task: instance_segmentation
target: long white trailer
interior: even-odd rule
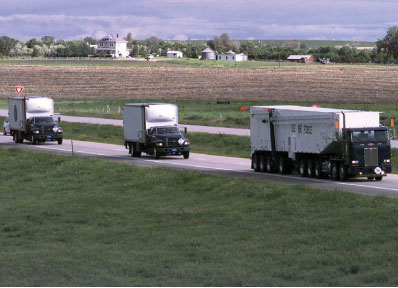
[[[252,166],[256,171],[289,173],[296,167],[302,176],[314,176],[319,178],[328,175],[335,179],[344,180],[348,177],[355,177],[362,176],[379,180],[389,172],[391,172],[390,147],[387,128],[380,125],[378,112],[333,109],[327,108],[292,106],[252,106],[250,112],[251,116],[250,121]]]

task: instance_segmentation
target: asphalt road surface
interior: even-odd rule
[[[192,152],[189,159],[185,159],[181,156],[175,156],[163,157],[158,160],[148,156],[144,156],[140,158],[133,158],[128,154],[128,150],[121,145],[116,145],[79,141],[73,140],[73,150],[75,155],[100,158],[127,163],[133,165],[145,167],[167,167],[177,169],[186,169],[200,171],[215,174],[220,174],[238,177],[243,177],[248,179],[255,178],[265,182],[281,183],[286,184],[302,184],[316,188],[329,189],[334,189],[367,195],[383,195],[391,197],[398,197],[398,175],[389,175],[381,181],[370,181],[366,179],[351,179],[345,182],[339,182],[323,179],[304,178],[296,175],[285,175],[257,173],[250,169],[250,159],[227,157],[193,153]],[[27,141],[22,144],[16,144],[12,141],[12,137],[0,135],[0,148],[18,147],[38,151],[68,155],[72,155],[72,141],[64,139],[64,143],[60,146],[55,142],[51,142],[38,145],[33,145]]]

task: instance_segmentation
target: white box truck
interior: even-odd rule
[[[47,141],[56,141],[60,144],[62,144],[63,138],[63,129],[53,120],[54,108],[54,100],[49,98],[40,96],[29,96],[25,97],[8,98],[9,114],[9,121],[10,133],[13,137],[13,140],[17,143],[22,143],[24,139],[30,141],[34,144]]]
[[[301,176],[316,177],[330,177],[334,179],[345,180],[349,177],[367,177],[371,179],[381,180],[387,173],[391,173],[391,152],[388,128],[380,125],[378,112],[333,109],[314,107],[286,106],[253,106],[250,110],[251,151],[252,167],[255,171],[268,172],[291,173],[295,167]]]
[[[123,106],[123,119],[125,147],[129,149],[129,153],[134,157],[140,157],[142,152],[153,156],[158,159],[161,155],[183,155],[184,159],[189,159],[190,146],[189,140],[182,135],[178,128],[178,108],[176,104],[153,103],[130,103]]]

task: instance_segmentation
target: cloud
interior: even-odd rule
[[[395,23],[398,10],[398,2],[387,0],[372,1],[368,0],[340,0],[328,1],[310,0],[304,1],[282,0],[233,0],[200,0],[156,0],[138,1],[122,0],[111,2],[107,0],[96,0],[95,6],[91,0],[59,0],[55,1],[45,0],[2,0],[2,8],[0,12],[0,34],[4,33],[8,36],[22,40],[50,35],[60,39],[77,39],[89,36],[99,38],[109,33],[126,36],[130,31],[135,39],[144,39],[154,36],[164,39],[209,39],[222,33],[228,33],[232,39],[327,39],[350,40],[354,39],[374,41],[383,37],[388,27]]]

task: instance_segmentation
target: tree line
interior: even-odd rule
[[[271,44],[267,44],[263,41],[253,40],[242,41],[230,39],[229,35],[224,33],[219,36],[215,36],[212,40],[204,41],[197,40],[173,41],[163,40],[153,36],[144,40],[135,40],[129,32],[126,38],[127,45],[130,50],[130,55],[134,57],[144,57],[149,54],[153,54],[166,57],[167,51],[174,50],[183,52],[184,57],[193,58],[197,58],[201,55],[201,51],[208,47],[212,48],[217,53],[223,53],[229,50],[239,53],[243,53],[247,54],[249,59],[256,60],[285,60],[289,55],[312,54],[316,60],[324,58],[328,58],[331,62],[342,63],[394,63],[398,64],[398,26],[394,26],[389,28],[384,38],[377,41],[375,49],[369,50],[359,50],[354,47],[347,46],[339,47],[332,47],[308,48],[305,44],[301,44],[297,41],[293,41],[293,44],[285,41],[281,42],[275,41]],[[86,57],[90,55],[95,55],[95,49],[89,46],[97,43],[97,40],[91,37],[87,37],[82,40],[75,40],[69,41],[59,40],[55,41],[54,37],[50,36],[44,36],[40,39],[31,39],[27,41],[20,41],[3,35],[0,39],[0,57]]]

